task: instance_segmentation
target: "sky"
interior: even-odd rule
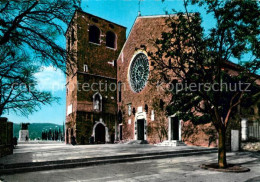
[[[32,123],[49,123],[62,124],[65,122],[66,110],[66,91],[65,87],[66,81],[65,75],[60,71],[50,66],[48,67],[42,67],[42,71],[38,73],[34,76],[37,78],[38,82],[39,89],[46,91],[51,91],[54,96],[60,98],[59,102],[51,105],[43,105],[38,111],[27,117],[20,116],[10,112],[3,115],[11,121],[15,123],[27,122]],[[81,7],[83,10],[89,13],[127,27],[127,37],[135,20],[138,14],[139,8],[139,0],[83,0]],[[163,2],[160,0],[143,0],[140,4],[140,10],[142,16],[149,15],[163,15],[166,11],[170,14],[173,13],[172,9],[179,11],[184,11],[183,2],[182,0],[166,0]],[[202,24],[207,30],[214,25],[214,20],[212,16],[206,14],[203,8],[192,6],[188,8],[190,12],[200,12],[202,16],[203,20]],[[56,40],[59,44],[65,47],[66,44],[65,37],[60,37]],[[65,29],[68,27],[64,27]]]

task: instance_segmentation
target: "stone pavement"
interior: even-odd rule
[[[185,146],[171,147],[157,146],[146,144],[142,145],[136,144],[112,144],[90,145],[76,145],[78,146],[67,145],[63,143],[57,142],[49,142],[39,143],[33,142],[31,143],[25,143],[19,144],[15,150],[13,155],[6,156],[0,159],[0,164],[9,164],[38,162],[42,162],[63,160],[67,160],[87,158],[92,158],[110,156],[121,156],[137,154],[157,153],[168,152],[188,151],[213,150],[209,148],[190,146]]]
[[[7,182],[17,182],[15,181],[23,182],[32,181],[39,182],[43,181],[68,182],[76,181],[87,182],[104,182],[108,181],[112,182],[132,182],[136,181],[141,182],[164,182],[168,181],[173,182],[215,182],[260,182],[260,153],[240,152],[238,153],[228,153],[227,156],[228,162],[242,165],[251,169],[251,172],[241,173],[226,173],[213,171],[209,171],[199,168],[199,165],[203,163],[211,163],[217,161],[217,155],[216,153],[201,155],[169,158],[165,159],[159,159],[131,162],[112,164],[84,167],[69,169],[64,169],[41,171],[8,175],[0,175],[0,181]]]

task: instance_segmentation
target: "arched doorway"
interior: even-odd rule
[[[106,135],[105,126],[103,124],[99,123],[99,125],[98,123],[95,129],[95,142],[98,143],[105,143],[105,133]]]

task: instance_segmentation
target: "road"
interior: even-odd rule
[[[197,182],[201,181],[214,182],[226,182],[256,181],[260,181],[260,153],[228,153],[228,162],[233,163],[240,164],[251,169],[251,171],[246,173],[224,173],[204,170],[199,168],[199,165],[203,163],[208,163],[216,161],[217,155],[215,154],[210,154],[195,156],[178,157],[174,158],[145,161],[101,165],[88,167],[68,169],[33,172],[8,175],[0,175],[1,180],[5,182],[20,181],[33,181],[37,182],[44,181],[81,181],[92,182],[115,181],[147,181],[151,182],[156,181],[188,181]]]

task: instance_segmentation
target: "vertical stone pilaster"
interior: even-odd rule
[[[242,141],[244,141],[248,140],[248,119],[246,118],[242,118],[241,123],[241,137]]]
[[[171,117],[168,117],[168,140],[171,140]]]
[[[239,130],[231,130],[231,151],[234,152],[239,150]]]
[[[182,141],[182,120],[179,120],[179,136],[178,141]]]

